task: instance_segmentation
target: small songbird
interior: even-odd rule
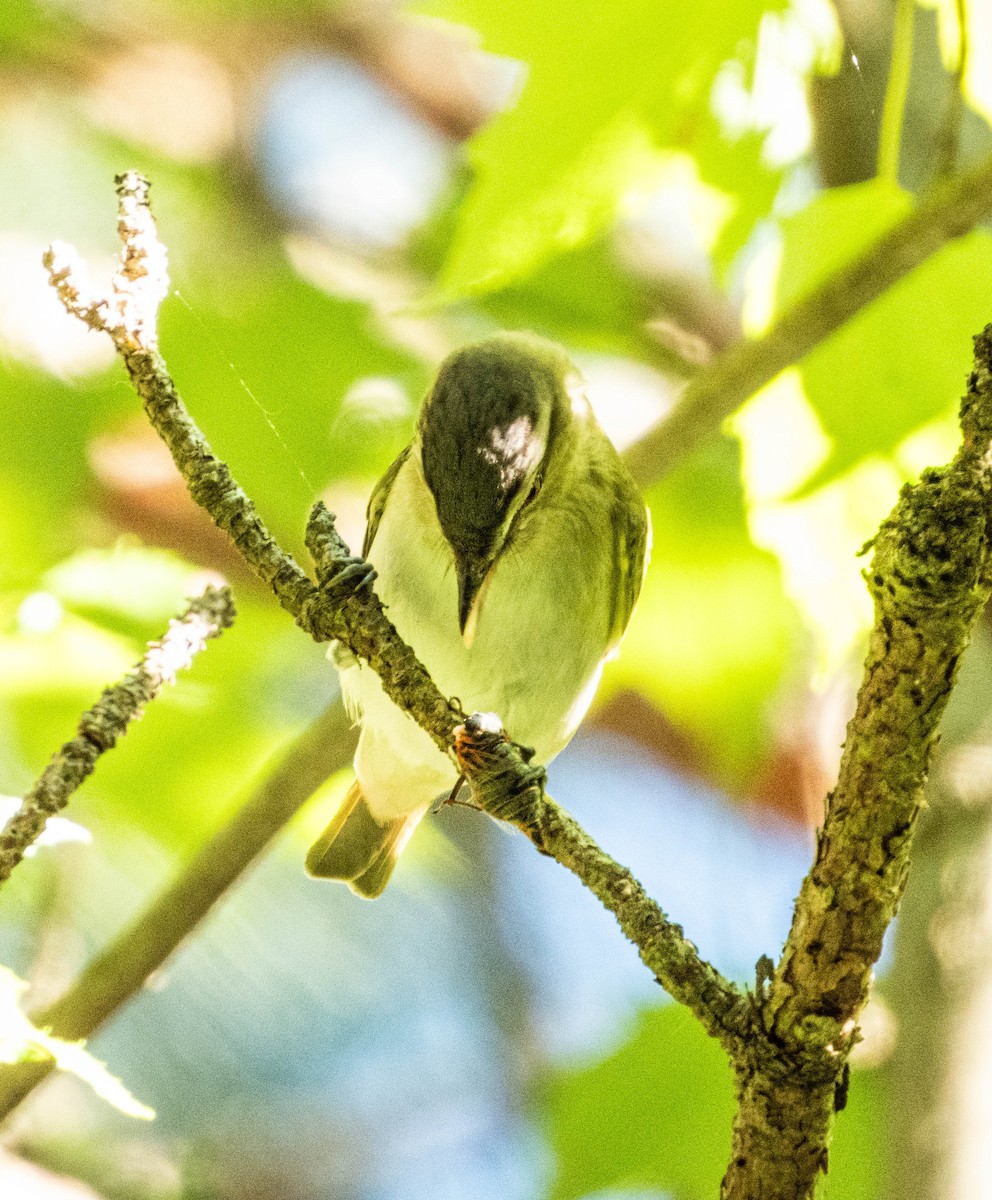
[[[512,739],[535,750],[537,762],[546,764],[567,745],[590,704],[605,663],[619,647],[641,586],[648,552],[649,517],[632,478],[593,415],[576,369],[559,346],[528,334],[507,332],[464,347],[446,358],[421,408],[415,436],[381,478],[369,502],[363,554],[378,571],[374,587],[401,637],[410,644],[444,695],[458,697],[465,711],[494,711]],[[371,899],[381,894],[409,837],[435,798],[454,787],[459,771],[414,720],[389,701],[370,667],[338,655],[344,702],[362,726],[354,763],[357,776],[338,813],[307,856],[307,869],[313,876],[345,880],[355,893]]]

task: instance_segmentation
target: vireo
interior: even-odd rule
[[[370,497],[363,554],[378,571],[374,587],[401,637],[411,645],[443,693],[459,698],[465,711],[495,711],[513,740],[534,748],[537,762],[547,763],[569,742],[592,700],[604,663],[619,647],[642,583],[649,537],[648,515],[633,480],[592,413],[575,366],[560,347],[532,335],[507,332],[464,347],[446,358],[421,408],[414,438],[387,470]],[[370,667],[348,659],[338,664],[345,703],[362,724],[354,762],[356,777],[338,813],[307,856],[307,869],[313,876],[345,880],[355,893],[371,899],[381,894],[405,845],[433,800],[456,783],[458,770],[414,720],[389,701]]]

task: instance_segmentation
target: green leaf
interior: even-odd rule
[[[120,1081],[108,1071],[105,1065],[90,1054],[82,1043],[68,1042],[36,1027],[20,1010],[19,997],[28,985],[5,967],[0,966],[0,1063],[14,1063],[51,1059],[58,1069],[74,1075],[90,1086],[96,1094],[126,1115],[145,1120],[154,1119],[154,1111],[136,1099]]]
[[[606,240],[599,240],[558,256],[538,267],[533,273],[506,288],[481,298],[481,305],[505,328],[529,329],[577,348],[608,354],[624,354],[639,360],[662,357],[658,344],[644,329],[655,310],[650,290],[619,265]]]
[[[162,348],[181,392],[197,423],[279,536],[298,546],[310,505],[327,483],[344,475],[375,475],[402,448],[412,426],[413,404],[385,420],[358,425],[342,419],[342,399],[362,378],[390,378],[410,397],[418,399],[426,383],[426,366],[378,334],[366,305],[332,298],[294,276],[283,263],[259,264],[248,289],[235,279],[224,296],[215,289],[202,301],[196,280],[183,284],[184,303],[168,302],[163,308],[160,325]]]
[[[706,1036],[695,1019],[684,1007],[673,1005],[641,1014],[631,1038],[611,1056],[594,1066],[558,1072],[544,1090],[544,1115],[548,1135],[559,1164],[551,1200],[571,1200],[607,1188],[659,1187],[678,1200],[709,1200],[717,1194],[730,1151],[734,1105],[732,1079],[726,1056],[717,1043]]]
[[[108,422],[134,408],[125,391],[114,386],[106,375],[73,386],[26,367],[5,364],[0,359],[0,396],[5,430],[4,451],[0,467],[0,533],[4,534],[0,566],[0,587],[21,584],[71,550],[75,543],[73,521],[88,497],[86,488],[91,479],[88,455],[89,442]]]
[[[732,1078],[725,1054],[684,1007],[674,1004],[642,1013],[629,1040],[608,1058],[591,1066],[556,1072],[542,1090],[542,1116],[558,1165],[551,1200],[574,1200],[605,1189],[657,1188],[677,1200],[709,1200],[716,1195],[729,1157],[735,1105]],[[847,1107],[835,1119],[829,1155],[830,1171],[821,1186],[824,1200],[875,1200],[882,1188],[885,1169],[885,1085],[883,1072],[873,1069],[852,1072]]]
[[[852,1070],[847,1105],[835,1118],[829,1152],[829,1173],[822,1187],[823,1200],[875,1200],[883,1194],[887,1171],[887,1094],[885,1073],[881,1068]]]
[[[793,657],[798,622],[791,604],[785,597],[778,565],[771,555],[756,548],[749,537],[735,444],[723,439],[705,448],[648,495],[653,531],[652,561],[641,597],[618,661],[608,670],[607,686],[632,686],[652,699],[707,752],[713,773],[726,786],[738,792],[744,789],[766,753],[770,738],[770,704]]]
[[[529,271],[546,258],[590,239],[616,213],[619,202],[632,185],[648,182],[657,168],[656,148],[675,144],[681,118],[705,102],[719,63],[732,55],[740,39],[754,36],[764,5],[754,0],[732,5],[706,0],[694,5],[659,5],[653,0],[626,0],[620,5],[605,6],[594,0],[536,8],[523,0],[491,5],[475,0],[426,0],[418,9],[473,27],[481,33],[485,49],[522,60],[528,72],[519,101],[473,137],[469,157],[477,175],[465,203],[438,289],[448,299],[492,290]]]
[[[815,349],[800,364],[805,392],[833,446],[828,459],[804,485],[806,491],[822,486],[869,455],[889,455],[908,434],[951,409],[963,389],[972,337],[992,315],[992,236],[980,229],[952,242],[904,278]],[[911,209],[910,197],[887,183],[874,181],[826,192],[784,224],[783,256],[774,309],[779,312],[872,244]]]
[[[130,635],[145,641],[164,633],[170,619],[179,615],[187,600],[203,585],[202,571],[172,552],[144,546],[135,540],[125,540],[108,549],[84,549],[50,569],[43,578],[44,588],[65,606],[113,631]]]

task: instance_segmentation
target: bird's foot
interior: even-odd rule
[[[313,506],[308,522],[306,532],[306,544],[315,565],[318,582],[325,590],[338,593],[338,598],[342,599],[373,582],[376,577],[376,570],[365,558],[349,555],[347,545],[337,532],[334,514],[328,511],[324,504],[319,501]]]
[[[370,562],[360,557],[349,557],[334,560],[329,569],[320,580],[322,586],[325,590],[336,594],[342,599],[366,586],[370,586],[377,576],[377,572]]]
[[[454,732],[454,750],[456,759],[461,769],[463,778],[483,768],[487,762],[491,761],[499,746],[510,741],[497,714],[476,712],[469,715],[462,725],[458,726]]]

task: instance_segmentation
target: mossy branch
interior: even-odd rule
[[[465,733],[467,719],[459,704],[443,696],[411,649],[398,636],[370,584],[375,575],[364,561],[352,557],[335,530],[332,516],[320,502],[314,506],[307,528],[307,546],[316,566],[316,583],[278,544],[227,467],[216,456],[186,410],[156,345],[157,306],[167,291],[166,257],[156,235],[148,203],[148,183],[133,171],[116,180],[121,214],[119,229],[124,247],[111,298],[94,297],[83,284],[79,260],[69,246],[55,245],[44,256],[51,280],[68,311],[112,337],[150,420],[166,444],[193,497],[229,535],[245,562],[305,631],[318,642],[337,640],[376,671],[388,696],[417,720],[445,753],[454,754],[456,733]],[[626,869],[613,862],[543,790],[543,772],[530,766],[520,748],[501,736],[478,746],[471,760],[459,759],[482,808],[519,826],[540,848],[574,872],[609,908],[664,987],[695,1013],[708,1031],[735,1047],[751,1016],[745,995],[710,966]]]
[[[235,609],[229,589],[207,587],[201,596],[191,600],[182,616],[170,622],[168,630],[159,642],[151,643],[141,661],[122,680],[104,690],[97,703],[80,717],[77,735],[62,746],[23,799],[20,809],[10,818],[0,834],[0,886],[4,883],[46,826],[47,820],[65,807],[71,795],[93,771],[100,756],[112,748],[165,684],[174,682],[177,670],[188,667],[209,638],[216,637],[234,622]]]
[[[874,600],[875,618],[855,714],[849,725],[836,788],[831,794],[812,869],[803,882],[785,950],[759,1005],[763,1037],[753,1042],[746,1060],[738,1065],[739,1110],[735,1124],[734,1153],[722,1193],[730,1200],[758,1196],[797,1200],[813,1195],[818,1174],[826,1169],[828,1137],[837,1093],[842,1090],[848,1054],[859,1036],[858,1025],[885,932],[896,913],[908,876],[910,849],[941,718],[955,682],[959,660],[991,590],[989,531],[992,518],[992,328],[990,324],[975,340],[974,368],[961,409],[962,447],[949,467],[926,471],[917,485],[907,485],[873,542],[873,558],[865,576]]]

